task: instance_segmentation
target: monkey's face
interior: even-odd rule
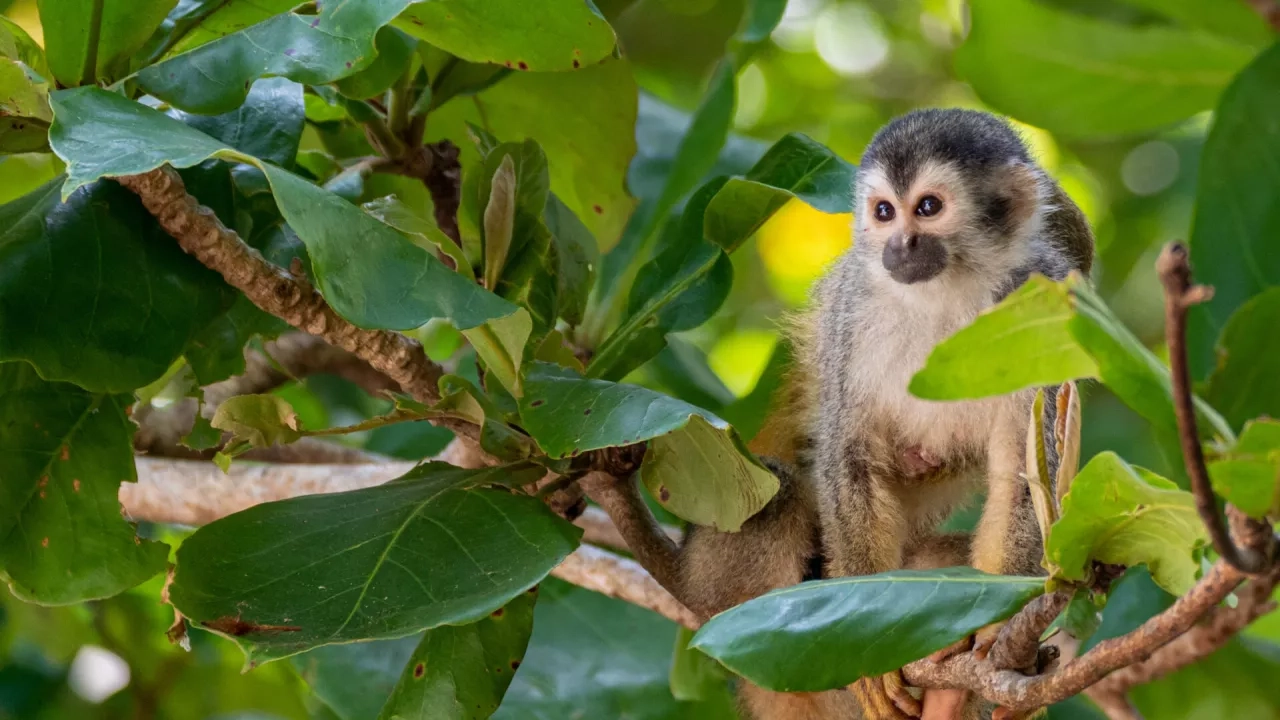
[[[858,238],[869,261],[877,254],[885,272],[896,282],[904,284],[924,283],[949,272],[976,272],[1000,276],[1019,260],[1015,238],[1024,234],[1030,208],[1035,205],[1036,179],[1020,164],[1012,164],[990,171],[983,177],[974,177],[952,162],[926,161],[919,163],[909,177],[874,166],[861,168],[859,181]]]

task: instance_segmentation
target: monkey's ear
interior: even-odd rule
[[[1010,234],[1022,227],[1034,217],[1038,209],[1048,198],[1044,197],[1045,191],[1042,186],[1046,178],[1032,166],[1022,161],[1014,159],[997,169],[993,178],[993,192],[1005,200],[1007,211],[1005,227]]]

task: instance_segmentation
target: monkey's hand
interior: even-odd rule
[[[935,471],[942,467],[942,460],[919,445],[914,445],[903,450],[901,454],[901,461],[903,469],[912,477],[919,477]]]
[[[908,720],[922,717],[922,708],[920,702],[909,691],[900,671],[894,671],[881,676],[861,678],[847,688],[853,693],[861,709],[864,720]]]

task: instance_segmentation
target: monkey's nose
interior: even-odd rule
[[[904,249],[908,251],[914,250],[918,243],[918,236],[913,234],[904,236],[902,243]]]

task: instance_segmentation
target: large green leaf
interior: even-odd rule
[[[449,139],[462,146],[464,166],[476,162],[474,148],[462,141],[467,137],[466,122],[471,122],[504,141],[517,142],[529,138],[536,140],[548,157],[551,190],[578,216],[606,249],[614,244],[635,205],[624,185],[628,164],[635,152],[635,128],[637,108],[637,88],[630,64],[624,60],[610,60],[570,73],[516,73],[465,101],[453,101],[432,112],[428,130],[428,140]]]
[[[1268,288],[1280,285],[1280,253],[1275,252],[1275,238],[1280,237],[1280,217],[1275,200],[1280,191],[1280,131],[1275,126],[1275,118],[1280,116],[1280,95],[1273,91],[1280,83],[1280,43],[1259,55],[1236,79],[1223,95],[1201,155],[1195,213],[1190,240],[1190,252],[1197,282],[1214,286],[1215,296],[1204,306],[1193,309],[1189,330],[1194,374],[1203,378],[1213,366],[1213,344],[1235,311],[1248,300]]]
[[[489,63],[530,71],[558,71],[575,69],[600,62],[612,53],[616,41],[612,29],[592,4],[574,0],[543,0],[535,4],[520,0],[489,0],[479,3],[462,0],[433,0],[412,3],[396,22],[398,27],[463,59],[479,63]]]
[[[178,0],[37,0],[49,66],[53,75],[61,85],[71,87],[118,79],[127,73],[130,55],[143,46]]]
[[[733,267],[723,249],[703,237],[704,214],[708,204],[726,182],[722,177],[705,184],[690,200],[678,228],[665,249],[639,271],[631,290],[626,317],[597,349],[588,368],[588,375],[607,379],[620,379],[665,348],[667,334],[696,327],[710,318],[723,303],[732,285]]]
[[[1091,137],[1141,132],[1165,126],[1213,107],[1221,91],[1253,55],[1253,48],[1203,33],[1165,25],[1127,26],[1087,17],[1030,0],[976,0],[970,4],[971,29],[956,58],[958,72],[988,105],[1030,124],[1068,136]]]
[[[706,210],[704,229],[706,238],[718,244],[727,252],[731,252],[753,235],[768,219],[790,200],[796,197],[826,213],[852,213],[852,191],[855,174],[855,168],[825,147],[801,134],[796,133],[785,136],[772,146],[769,150],[743,178],[732,178],[715,196]]]
[[[777,491],[778,481],[746,451],[734,430],[712,414],[683,402],[642,387],[585,378],[566,368],[539,362],[529,367],[520,404],[521,424],[551,458],[569,457],[591,450],[653,440],[640,471],[644,482],[666,508],[686,520],[735,532],[747,518],[759,511]]]
[[[1280,327],[1280,286],[1264,291],[1240,307],[1231,317],[1219,340],[1217,352],[1217,365],[1210,379],[1207,394],[1208,399],[1235,428],[1253,418],[1261,416],[1280,417],[1280,374],[1273,371],[1280,352],[1280,335],[1274,331]]]
[[[197,332],[232,303],[234,292],[216,275],[182,252],[133,195],[114,183],[98,182],[73,193],[64,204],[58,201],[59,178],[0,209],[0,357],[30,361],[46,379],[72,382],[96,392],[128,392],[160,377]]]
[[[286,168],[291,167],[297,155],[305,122],[303,85],[278,77],[260,79],[250,88],[243,104],[230,112],[211,116],[173,110],[168,113],[188,125],[238,151]]]
[[[1280,514],[1280,420],[1261,419],[1246,424],[1236,444],[1226,452],[1209,463],[1208,467],[1215,492],[1242,511],[1255,518],[1263,518]]]
[[[525,654],[532,629],[537,591],[535,587],[477,622],[460,626],[443,626],[428,631],[406,665],[397,686],[379,715],[380,720],[485,720],[497,710]]]
[[[47,93],[51,76],[42,50],[21,27],[0,16],[0,154],[42,151],[47,148],[47,130],[52,117],[48,104]]]
[[[265,5],[256,0],[233,0],[203,20],[160,61],[139,71],[136,79],[147,92],[185,110],[207,114],[228,112],[243,102],[249,87],[258,78],[276,75],[314,86],[355,74],[375,61],[375,34],[410,4],[410,0],[366,0],[357,3],[335,2],[320,3],[317,16],[286,11],[293,3],[281,7],[279,1]]]
[[[0,57],[8,58],[22,63],[33,70],[47,81],[51,79],[51,74],[46,61],[44,51],[39,44],[35,42],[23,28],[7,18],[0,16]]]
[[[1247,3],[1222,2],[1213,4],[1211,12],[1205,12],[1206,6],[1198,0],[1127,0],[1127,4],[1149,9],[1187,27],[1201,30],[1259,48],[1264,48],[1274,40],[1274,33],[1268,26],[1266,20]]]
[[[165,163],[184,168],[212,157],[254,164],[265,173],[284,219],[305,243],[319,290],[338,312],[361,327],[402,329],[415,328],[436,317],[448,318],[457,328],[466,329],[513,314],[517,308],[448,269],[435,256],[338,196],[277,167],[240,152],[154,110],[94,87],[56,93],[53,99],[55,118],[50,141],[58,155],[68,162],[68,178],[63,190],[64,196],[92,179],[142,173]]]
[[[194,624],[236,639],[252,663],[285,657],[321,645],[409,635],[423,629],[480,619],[539,581],[576,546],[580,531],[553,514],[536,498],[477,486],[531,482],[545,471],[533,465],[467,470],[435,462],[421,465],[399,479],[377,487],[262,504],[207,525],[188,538],[179,549],[170,599]]]
[[[379,29],[375,37],[376,58],[367,68],[355,74],[342,78],[335,83],[335,88],[344,96],[358,100],[382,96],[410,69],[418,44],[417,40],[392,27],[387,26]]]
[[[749,680],[768,689],[792,692],[818,691],[843,687],[860,678],[882,674],[939,650],[984,626],[1009,617],[1045,588],[1042,578],[989,575],[968,567],[922,571],[900,570],[880,574],[809,582],[771,592],[718,614],[699,630],[691,644]]]
[[[1084,280],[1074,277],[1060,284],[1037,274],[999,304],[979,315],[976,321],[937,345],[909,386],[913,395],[932,400],[954,400],[1003,394],[1034,386],[1055,385],[1071,379],[1096,376],[1127,404],[1152,423],[1163,445],[1176,457],[1178,448],[1176,419],[1172,407],[1172,392],[1168,368],[1129,331]],[[1196,406],[1205,422],[1205,431],[1230,439],[1234,433],[1218,413],[1197,398]]]
[[[1045,553],[1067,580],[1085,580],[1093,561],[1128,566],[1147,564],[1156,583],[1174,595],[1182,595],[1194,584],[1199,568],[1196,552],[1207,540],[1206,532],[1197,512],[1193,496],[1173,483],[1145,470],[1130,465],[1110,451],[1095,456],[1072,481],[1071,489],[1063,499],[1061,516],[1051,529]]]
[[[534,617],[534,631],[524,660],[494,720],[563,720],[567,718],[625,718],[629,720],[730,720],[737,717],[726,684],[702,702],[678,702],[668,689],[668,671],[676,628],[671,622],[650,611],[551,578],[539,586],[539,598]]]
[[[135,481],[131,439],[134,428],[126,414],[132,396],[93,394],[69,384],[42,381],[26,363],[0,363],[0,574],[19,598],[43,604],[66,604],[113,596],[163,571],[169,550],[164,544],[136,538],[133,526],[122,519],[117,496],[121,482]]]

